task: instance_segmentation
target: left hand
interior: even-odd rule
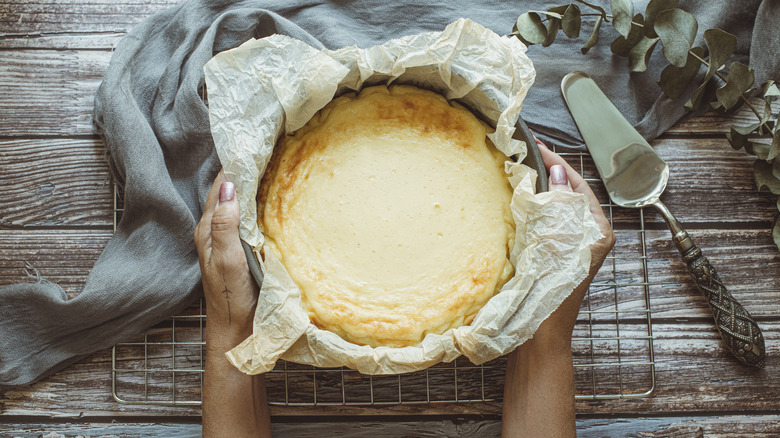
[[[198,253],[208,317],[207,331],[218,334],[220,339],[235,343],[241,341],[252,333],[253,320],[259,289],[249,270],[238,232],[239,220],[239,206],[233,183],[228,182],[222,170],[218,175],[208,195],[203,215],[195,231],[194,238]]]

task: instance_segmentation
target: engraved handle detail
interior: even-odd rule
[[[738,360],[747,365],[762,368],[764,367],[765,347],[763,335],[758,325],[748,312],[728,291],[720,280],[716,271],[679,222],[660,201],[657,200],[651,204],[658,209],[667,223],[673,235],[673,240],[692,274],[699,289],[707,299],[712,311],[717,328],[728,349]]]
[[[698,247],[691,240],[692,247],[682,254],[683,258],[695,280],[698,287],[707,299],[712,311],[719,332],[727,347],[738,360],[747,365],[764,368],[765,349],[764,340],[761,330],[749,313],[728,291],[720,280],[716,271]],[[690,239],[686,234],[685,238]]]

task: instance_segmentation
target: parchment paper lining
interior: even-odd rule
[[[461,19],[440,31],[393,39],[382,45],[363,49],[354,46],[336,50],[317,50],[298,40],[279,35],[246,42],[239,47],[216,55],[205,67],[211,126],[216,148],[228,179],[234,182],[241,207],[240,237],[253,247],[258,258],[264,237],[257,225],[255,194],[279,135],[299,129],[337,94],[379,83],[407,83],[438,91],[449,99],[456,99],[479,113],[497,129],[489,137],[500,151],[521,161],[526,156],[526,145],[511,138],[526,94],[536,75],[523,45],[516,38],[502,37],[468,19]],[[357,346],[313,325],[301,306],[300,292],[283,266],[268,250],[260,261],[264,276],[251,336],[226,354],[229,360],[244,373],[255,374],[272,370],[278,358],[321,367],[346,366],[367,374],[390,374],[417,371],[443,361],[450,362],[462,354],[478,365],[509,352],[533,335],[541,322],[550,315],[587,275],[590,262],[589,245],[601,237],[584,196],[558,191],[534,195],[536,172],[520,163],[507,163],[506,170],[514,192],[510,206],[516,223],[516,240],[509,257],[516,268],[515,276],[479,312],[471,324],[438,335],[428,334],[418,346],[400,348]]]

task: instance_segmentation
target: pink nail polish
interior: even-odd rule
[[[564,166],[560,165],[553,165],[550,169],[550,173],[551,183],[554,185],[568,185],[568,178],[566,170]]]
[[[233,183],[226,181],[221,184],[219,194],[219,202],[228,202],[233,200],[235,193],[235,188]]]

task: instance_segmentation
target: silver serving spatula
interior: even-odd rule
[[[623,207],[638,208],[650,205],[659,210],[672,232],[673,240],[687,265],[698,287],[707,299],[712,310],[717,327],[727,347],[739,361],[750,366],[763,367],[765,354],[764,339],[759,327],[747,311],[727,290],[719,278],[717,273],[677,220],[659,199],[665,188],[669,177],[669,167],[653,149],[628,122],[587,74],[580,72],[572,72],[563,78],[561,85],[563,96],[580,131],[613,203]]]

